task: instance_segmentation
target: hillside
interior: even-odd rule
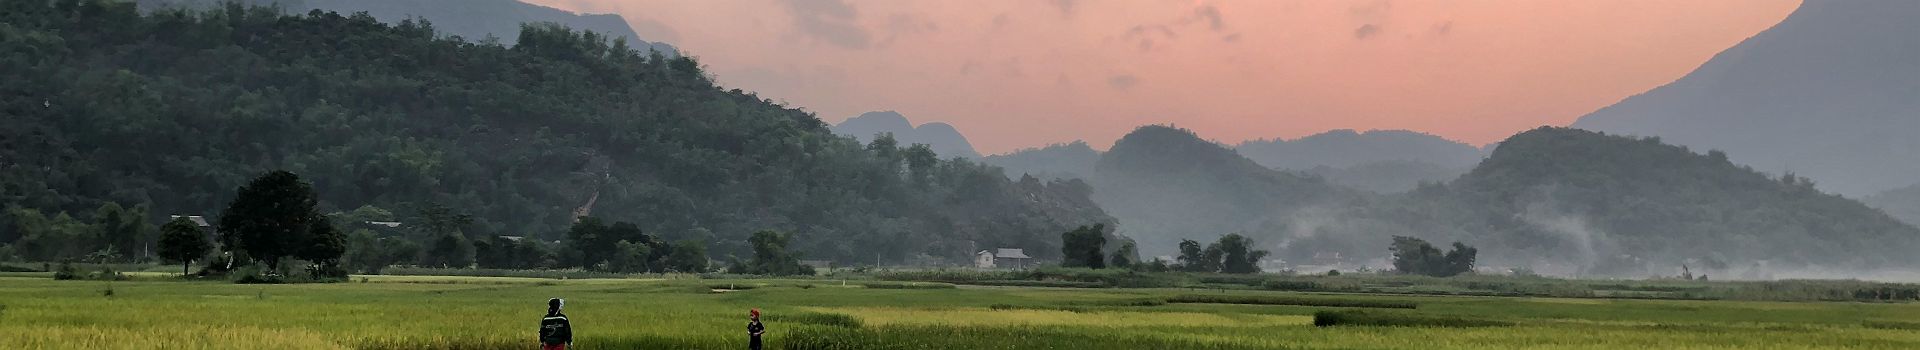
[[[1911,225],[1920,226],[1920,183],[1912,186],[1891,190],[1862,199],[1862,202],[1886,212],[1890,215]]]
[[[832,126],[834,132],[866,142],[871,141],[874,136],[883,133],[891,133],[900,145],[927,144],[936,152],[945,156],[955,156],[972,159],[978,159],[979,155],[965,137],[957,129],[945,123],[933,122],[915,126],[903,115],[892,111],[867,112]]]
[[[1814,179],[1822,189],[1857,197],[1912,184],[1920,175],[1920,98],[1920,45],[1920,20],[1920,1],[1864,0],[1860,1],[1808,1],[1782,22],[1724,51],[1680,79],[1581,117],[1572,127],[1622,134],[1661,137],[1663,141],[1703,150],[1716,148],[1732,155],[1735,162],[1770,172],[1792,171]]]
[[[1502,142],[1485,162],[1445,188],[1422,189],[1413,196],[1444,208],[1470,208],[1457,227],[1478,228],[1474,241],[1485,251],[1508,251],[1507,259],[1577,266],[1586,274],[1665,273],[1681,263],[1718,270],[1763,266],[1778,269],[1829,269],[1843,271],[1907,266],[1917,260],[1910,252],[1920,247],[1920,231],[1858,202],[1816,190],[1806,179],[1795,176],[1772,177],[1731,163],[1726,154],[1715,151],[1704,155],[1654,139],[1621,137],[1575,129],[1543,128],[1518,134]]]
[[[1246,233],[1258,239],[1271,238],[1274,233],[1285,231],[1286,220],[1293,212],[1324,204],[1332,205],[1351,200],[1352,195],[1319,179],[1265,168],[1221,145],[1200,138],[1191,131],[1164,126],[1143,126],[1119,139],[1109,151],[1101,155],[1095,166],[1093,199],[1119,221],[1122,233],[1139,240],[1142,251],[1164,253],[1172,250],[1180,239],[1210,240],[1226,233]]]
[[[448,40],[432,29],[408,23],[387,25],[370,16],[321,13],[287,17],[265,9],[141,14],[130,5],[87,2],[71,9],[10,2],[0,21],[0,105],[0,185],[0,205],[79,213],[108,202],[151,205],[154,214],[217,214],[240,184],[270,169],[289,169],[312,183],[326,212],[376,205],[404,215],[433,202],[474,217],[467,234],[557,238],[578,208],[609,221],[629,221],[662,238],[707,240],[717,257],[746,254],[746,236],[764,228],[794,233],[796,250],[810,258],[860,262],[934,258],[966,259],[973,246],[1021,247],[1042,258],[1058,252],[1058,234],[1079,225],[1111,221],[1087,200],[1085,186],[1066,183],[1014,183],[991,167],[893,147],[872,147],[833,134],[814,116],[747,92],[716,87],[693,58],[650,55],[611,45],[603,38],[548,25],[526,26],[512,47]]]
[[[459,36],[470,42],[479,42],[489,37],[497,38],[505,45],[512,45],[523,23],[555,23],[582,31],[589,31],[617,39],[625,39],[629,46],[641,51],[656,50],[668,56],[679,55],[678,50],[668,43],[644,41],[619,14],[578,14],[563,10],[511,0],[238,0],[244,4],[277,7],[290,14],[304,14],[313,10],[351,14],[358,12],[366,12],[383,23],[394,24],[410,19],[423,19],[431,23],[436,31],[444,35]],[[212,8],[236,0],[136,0],[143,9],[181,8],[200,9]]]
[[[983,157],[980,162],[1002,168],[1009,178],[1018,178],[1024,175],[1030,175],[1044,179],[1090,179],[1094,171],[1094,166],[1102,153],[1093,149],[1083,141],[1075,141],[1070,143],[1050,145],[1042,148],[1028,148],[1009,153]]]

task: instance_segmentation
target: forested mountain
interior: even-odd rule
[[[1861,0],[1853,1],[1808,1],[1777,25],[1723,51],[1685,77],[1581,117],[1572,127],[1622,134],[1661,137],[1664,141],[1696,148],[1726,150],[1736,162],[1771,172],[1790,171],[1813,178],[1822,189],[1857,197],[1911,184],[1920,177],[1920,98],[1920,36],[1912,35],[1920,30],[1920,2],[1895,0]]]
[[[1101,156],[1101,152],[1093,149],[1083,141],[1075,141],[1070,143],[1056,144],[1041,148],[1028,148],[1005,154],[986,156],[980,160],[984,163],[1002,168],[1009,178],[1018,178],[1024,175],[1031,175],[1043,179],[1089,179],[1094,170],[1094,165]]]
[[[1334,130],[1292,140],[1279,139],[1246,141],[1236,146],[1235,150],[1250,159],[1270,168],[1305,172],[1320,176],[1341,186],[1383,193],[1407,191],[1424,182],[1433,183],[1449,181],[1471,168],[1482,158],[1483,153],[1479,148],[1429,134],[1403,130],[1377,130],[1362,132],[1351,130]]]
[[[1093,175],[1094,199],[1121,223],[1121,233],[1137,239],[1149,254],[1168,252],[1172,240],[1242,233],[1254,239],[1280,259],[1297,262],[1379,264],[1388,254],[1381,248],[1395,236],[1413,236],[1441,242],[1460,241],[1480,248],[1482,267],[1525,267],[1551,274],[1642,277],[1677,273],[1681,265],[1723,277],[1764,277],[1776,272],[1803,271],[1860,276],[1874,269],[1895,268],[1920,261],[1910,252],[1920,247],[1920,231],[1861,203],[1814,189],[1805,177],[1771,176],[1731,163],[1723,152],[1698,153],[1649,138],[1632,138],[1567,128],[1542,128],[1518,134],[1499,144],[1489,158],[1455,181],[1423,185],[1405,194],[1378,195],[1340,189],[1318,178],[1268,169],[1185,130],[1149,125],[1129,134],[1102,156]]]
[[[1189,130],[1157,125],[1141,127],[1121,138],[1095,163],[1094,200],[1120,221],[1121,233],[1139,240],[1142,251],[1168,252],[1181,238],[1207,240],[1229,232],[1261,236],[1282,230],[1293,212],[1324,204],[1340,204],[1353,199],[1353,195],[1320,179],[1265,168],[1221,145],[1202,139]]]
[[[499,38],[503,45],[511,45],[524,23],[555,23],[581,31],[590,31],[615,39],[625,39],[631,47],[642,52],[657,50],[668,56],[679,55],[678,51],[670,44],[645,40],[633,30],[623,17],[616,14],[576,14],[568,11],[512,0],[134,0],[144,9],[150,11],[165,8],[184,8],[197,10],[215,8],[222,4],[236,2],[250,5],[273,6],[291,14],[303,14],[315,10],[349,14],[365,12],[384,23],[396,24],[403,20],[413,19],[429,21],[438,33],[462,37],[471,42],[480,42],[489,37]]]
[[[864,141],[869,141],[878,134],[889,133],[902,145],[925,144],[941,155],[977,159],[979,155],[967,139],[955,128],[945,123],[933,122],[920,125],[916,128],[905,116],[893,111],[866,112],[831,127],[836,133]]]
[[[1920,226],[1920,183],[1915,185],[1888,191],[1864,198],[1863,202],[1873,207],[1878,208],[1899,219],[1911,225]]]
[[[926,147],[903,147],[880,140],[867,145],[834,134],[817,117],[744,91],[719,88],[692,58],[649,55],[599,36],[548,25],[525,26],[512,47],[448,39],[430,27],[408,21],[390,26],[371,16],[318,12],[295,16],[231,5],[208,13],[160,11],[144,16],[130,4],[64,0],[55,2],[7,1],[0,6],[0,92],[0,204],[49,212],[87,213],[105,202],[151,205],[153,214],[213,214],[228,203],[236,187],[271,169],[291,170],[312,183],[324,213],[377,205],[403,215],[437,204],[473,217],[467,235],[523,235],[556,239],[577,213],[637,224],[650,235],[710,242],[716,257],[744,253],[748,234],[765,228],[794,234],[793,249],[810,257],[855,262],[916,258],[963,258],[975,246],[1024,247],[1036,256],[1057,253],[1060,232],[1110,219],[1088,201],[1086,185],[1067,182],[1012,182],[992,167],[963,160],[944,160]]]
[[[1411,195],[1414,200],[1432,202],[1431,212],[1466,214],[1456,222],[1480,243],[1509,251],[1507,258],[1574,264],[1590,274],[1631,274],[1691,262],[1696,268],[1725,269],[1763,265],[1779,268],[1873,269],[1907,266],[1919,260],[1911,252],[1920,246],[1920,231],[1858,202],[1816,190],[1807,179],[1790,174],[1774,177],[1731,163],[1726,154],[1714,150],[1703,155],[1650,138],[1630,138],[1574,129],[1541,128],[1506,139],[1480,167],[1445,187],[1424,188]]]

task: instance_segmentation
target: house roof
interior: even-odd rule
[[[201,227],[210,227],[209,223],[204,217],[197,215],[193,215],[189,216],[184,216],[189,220],[193,222],[197,225]],[[170,215],[170,219],[177,219],[183,217],[182,215]]]
[[[1032,258],[1024,253],[1023,249],[1009,248],[999,248],[995,254],[996,258],[1007,258],[1026,259]]]

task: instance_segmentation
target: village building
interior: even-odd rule
[[[982,250],[976,253],[975,264],[976,268],[988,269],[999,268],[1025,268],[1032,258],[1024,253],[1024,249],[1012,248],[1001,248],[994,250]]]

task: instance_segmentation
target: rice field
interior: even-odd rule
[[[132,281],[55,281],[41,277],[0,277],[0,349],[529,349],[547,297],[566,297],[579,349],[745,349],[745,310],[758,307],[766,313],[770,349],[1618,349],[1920,349],[1920,305],[1896,303],[1705,301],[1314,294],[1268,291],[1198,291],[1182,289],[1077,289],[1018,287],[893,288],[825,280],[555,279],[503,277],[355,276],[350,283],[295,285],[243,285],[139,279]],[[1497,326],[1454,327],[1441,320],[1413,327],[1354,325],[1315,327],[1315,312],[1346,311],[1363,319],[1471,320]],[[1344,307],[1406,304],[1415,308]]]

